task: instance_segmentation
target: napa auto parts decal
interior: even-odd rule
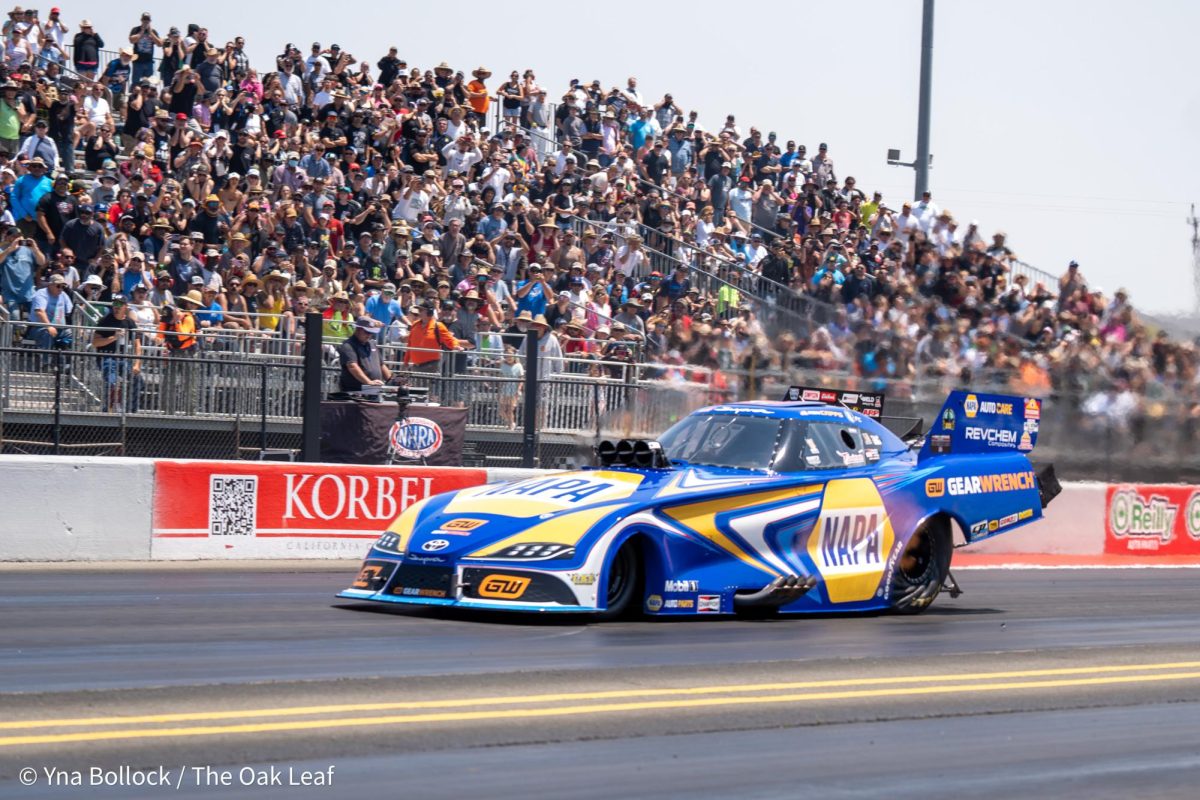
[[[486,483],[485,470],[441,467],[401,467],[249,462],[157,461],[155,465],[152,559],[227,558],[358,558],[402,510],[435,494]]]
[[[1200,487],[1176,485],[1112,485],[1107,488],[1105,552],[1109,553],[1131,555],[1200,555]]]

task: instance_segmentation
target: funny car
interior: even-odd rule
[[[657,442],[642,440],[600,444],[595,467],[473,487],[431,497],[406,508],[372,546],[354,582],[337,596],[362,601],[534,612],[586,612],[600,617],[889,610],[919,613],[947,586],[957,525],[968,545],[1034,522],[1060,489],[1051,465],[1035,470],[1028,457],[1040,432],[1040,400],[962,391],[951,392],[925,437],[920,420],[897,434],[882,413],[882,397],[847,391],[827,392],[792,387],[786,400],[721,404],[696,410],[664,433]]]

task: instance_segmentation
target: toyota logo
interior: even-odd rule
[[[436,552],[446,549],[449,545],[449,541],[445,539],[433,539],[426,542],[422,545],[422,550],[426,552]]]

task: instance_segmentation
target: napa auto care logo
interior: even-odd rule
[[[411,459],[427,457],[437,452],[443,443],[443,433],[441,427],[434,421],[421,417],[410,417],[404,420],[399,420],[393,424],[389,433],[390,456]]]
[[[1170,497],[1152,492],[1145,496],[1135,488],[1115,490],[1111,498],[1109,510],[1109,527],[1114,537],[1130,540],[1130,549],[1157,549],[1159,545],[1172,542],[1177,536],[1176,524],[1181,507],[1181,503],[1172,503]],[[1192,541],[1200,541],[1200,491],[1193,491],[1183,505],[1183,531]],[[1133,540],[1140,540],[1144,543],[1137,547]]]
[[[968,394],[964,400],[963,409],[965,414],[968,419],[974,419],[979,409],[979,402],[975,394]]]

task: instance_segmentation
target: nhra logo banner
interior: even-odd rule
[[[358,557],[403,510],[436,494],[486,484],[486,471],[460,468],[385,467],[255,462],[156,461],[151,558],[252,557],[272,558],[287,557],[303,558]]]
[[[1106,494],[1106,529],[1105,552],[1112,554],[1157,556],[1162,555],[1200,555],[1200,487],[1173,485],[1116,485],[1108,487]]]

